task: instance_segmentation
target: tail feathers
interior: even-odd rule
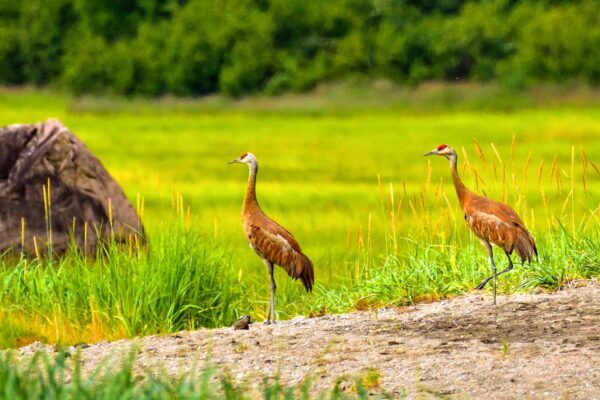
[[[307,257],[303,255],[303,266],[300,278],[307,292],[311,292],[314,285],[314,269],[311,260]]]
[[[519,233],[515,242],[514,249],[521,260],[523,265],[526,262],[531,263],[534,254],[537,262],[538,258],[538,253],[536,245],[532,236],[526,231]]]
[[[298,254],[293,270],[287,273],[295,279],[300,279],[302,282],[307,292],[311,292],[314,285],[314,270],[313,265],[311,261],[308,257],[303,254]]]

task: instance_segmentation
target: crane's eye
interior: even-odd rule
[[[437,151],[441,151],[447,148],[448,146],[446,144],[442,144],[437,147]]]

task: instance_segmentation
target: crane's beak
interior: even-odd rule
[[[228,162],[226,163],[228,164],[232,164],[241,162],[238,160],[240,159],[235,159],[233,160],[232,160]]]
[[[425,154],[424,155],[424,156],[437,155],[438,153],[437,149],[435,149]]]

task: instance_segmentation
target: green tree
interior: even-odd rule
[[[569,4],[534,13],[529,21],[521,30],[518,51],[511,65],[515,69],[522,70],[527,78],[531,81],[554,81],[559,82],[572,79],[583,79],[595,83],[600,83],[600,2],[591,0],[576,4]]]

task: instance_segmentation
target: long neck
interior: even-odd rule
[[[452,177],[457,196],[462,207],[463,207],[467,197],[470,192],[463,183],[458,173],[457,166],[457,160],[456,156],[450,158],[451,169],[452,171]]]
[[[243,207],[243,211],[253,207],[258,207],[258,202],[256,196],[256,181],[258,166],[255,162],[249,165],[249,175]]]

